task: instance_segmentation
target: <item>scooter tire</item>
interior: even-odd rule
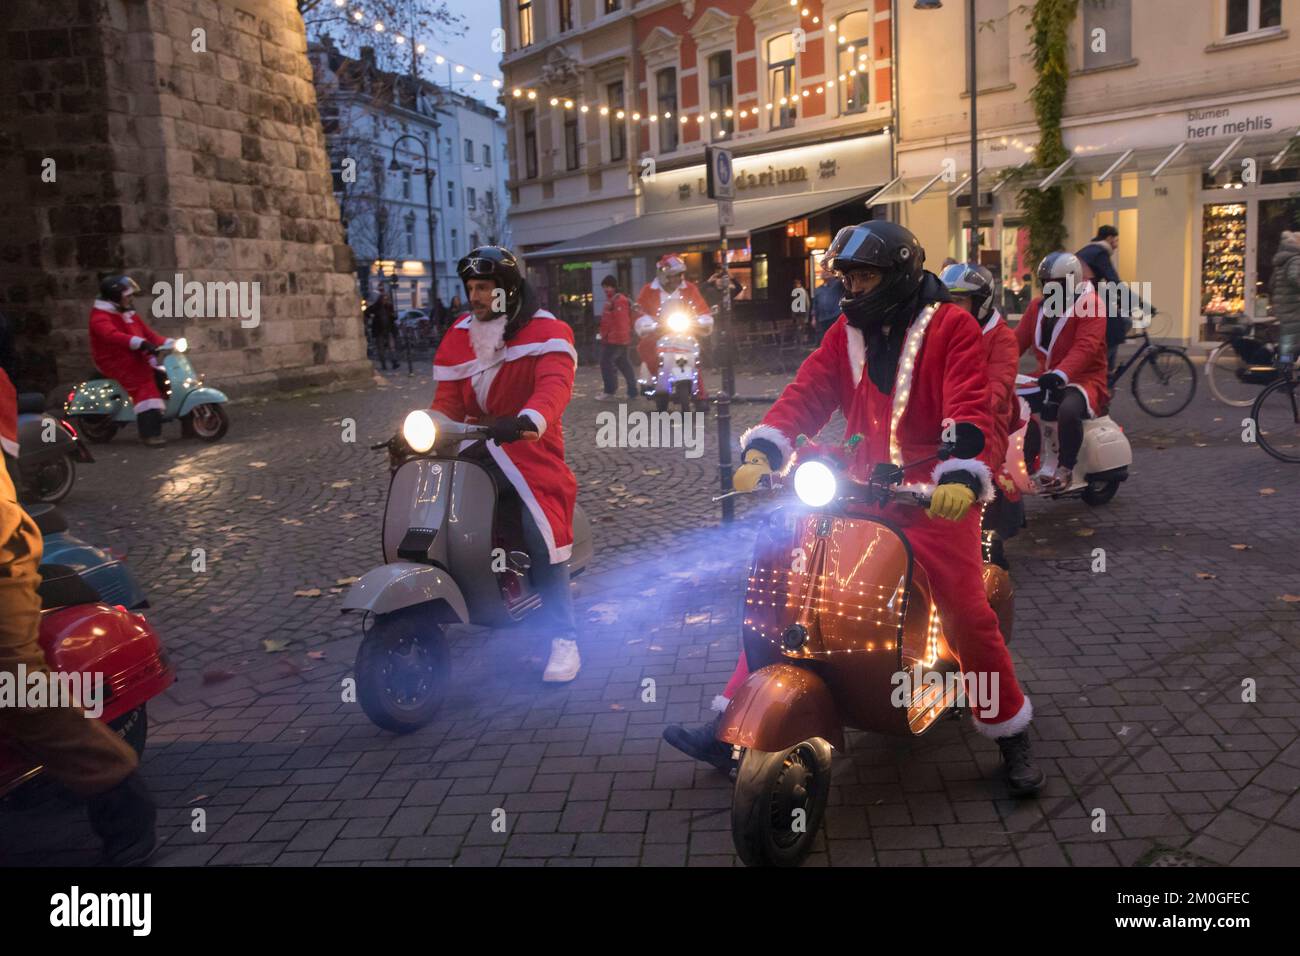
[[[147,703],[141,705],[111,721],[109,725],[135,752],[139,756],[143,755],[147,742],[148,726]]]
[[[75,426],[88,441],[99,444],[110,442],[115,436],[119,427],[110,415],[82,415],[74,418]]]
[[[40,470],[40,474],[29,478],[30,498],[35,501],[46,504],[55,505],[64,500],[73,488],[76,478],[76,468],[74,460],[68,455],[64,455]],[[51,473],[47,469],[59,468],[58,480],[46,489],[38,484],[42,476]]]
[[[450,679],[450,655],[442,626],[431,620],[426,608],[416,606],[375,617],[358,650],[355,665],[357,697],[364,713],[377,727],[398,734],[410,733],[424,726],[432,720],[443,702]]]
[[[1083,501],[1090,506],[1096,507],[1104,505],[1113,499],[1118,490],[1120,482],[1116,480],[1109,481],[1093,481],[1088,483],[1081,495]]]
[[[212,442],[218,441],[227,433],[229,426],[229,419],[222,405],[213,403],[198,406],[193,412],[181,417],[182,433],[184,437],[194,437],[203,441]],[[194,416],[201,409],[208,409],[205,414],[211,414],[216,426],[203,429],[197,428],[194,423]]]
[[[653,397],[656,411],[661,412],[665,412],[668,410],[670,398],[666,393],[659,391]]]
[[[800,865],[812,850],[824,817],[830,789],[832,752],[830,744],[824,738],[811,738],[781,752],[745,751],[740,764],[733,793],[732,824],[733,841],[738,855],[747,866],[770,866],[791,867]],[[804,811],[800,830],[795,830],[795,810]]]

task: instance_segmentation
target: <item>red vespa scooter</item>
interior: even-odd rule
[[[42,607],[39,639],[48,667],[55,672],[103,674],[103,710],[99,718],[119,733],[140,754],[144,750],[147,734],[147,702],[168,688],[176,678],[160,639],[142,615],[100,602],[100,595],[82,578],[64,566],[43,565],[40,592]],[[0,738],[0,798],[39,775],[42,768]]]

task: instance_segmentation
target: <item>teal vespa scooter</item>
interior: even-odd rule
[[[171,348],[158,350],[164,355],[162,366],[165,377],[163,422],[180,420],[184,435],[210,442],[217,441],[227,433],[229,421],[223,406],[229,399],[219,390],[206,386],[185,355],[188,346],[186,338],[178,338]],[[108,442],[120,428],[136,421],[134,406],[125,389],[116,380],[101,378],[81,383],[71,392],[65,405],[65,415],[86,438],[93,442]]]

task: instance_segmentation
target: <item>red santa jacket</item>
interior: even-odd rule
[[[0,451],[16,458],[19,454],[17,416],[17,395],[15,387],[4,370],[0,368]]]
[[[626,345],[630,342],[631,330],[631,304],[627,296],[622,293],[616,293],[612,298],[608,298],[603,308],[599,328],[601,343],[613,345]]]
[[[541,439],[500,445],[488,440],[487,448],[529,510],[547,542],[551,563],[565,562],[571,556],[573,540],[572,525],[578,483],[564,460],[562,415],[571,397],[577,362],[571,327],[540,309],[506,345],[495,361],[482,362],[476,358],[468,330],[474,316],[467,314],[446,332],[434,357],[435,395],[431,407],[452,419],[472,423],[487,416],[506,417],[525,415],[534,420]]]
[[[993,465],[995,474],[1005,459],[1008,437],[1018,429],[1020,422],[1020,410],[1015,388],[1020,352],[1015,333],[1010,329],[1001,313],[997,310],[983,327],[982,334],[989,378],[990,400],[994,423],[992,434],[986,435],[986,441],[991,447],[988,459]]]
[[[788,470],[795,441],[800,434],[815,436],[837,409],[846,416],[846,435],[863,434],[852,469],[856,478],[865,479],[874,463],[890,462],[899,465],[931,457],[941,442],[945,419],[973,424],[985,434],[986,446],[977,459],[950,459],[935,466],[916,465],[904,473],[904,487],[927,492],[946,473],[963,469],[979,479],[981,501],[993,500],[994,451],[988,438],[995,430],[990,408],[987,363],[979,325],[970,314],[948,302],[921,311],[908,330],[891,394],[883,395],[865,373],[866,348],[863,334],[841,317],[827,332],[819,348],[801,365],[794,379],[758,425],[741,435],[742,450],[755,439],[765,439],[777,448],[782,460],[771,464],[780,471]]]
[[[172,340],[158,334],[147,325],[134,310],[123,311],[112,302],[96,300],[91,312],[89,322],[91,356],[97,368],[107,376],[118,381],[132,398],[137,412],[153,408],[163,409],[163,403],[157,391],[154,375],[155,364],[151,355],[140,350],[144,342],[160,347],[171,344]]]
[[[637,305],[644,314],[656,320],[659,318],[661,309],[666,302],[672,300],[681,300],[690,306],[696,316],[711,318],[711,310],[694,283],[684,279],[673,293],[665,293],[656,278],[642,287],[637,298]]]
[[[1091,283],[1085,282],[1078,290],[1075,300],[1056,322],[1049,338],[1043,334],[1042,296],[1033,298],[1015,331],[1020,354],[1033,347],[1038,361],[1036,376],[1054,372],[1062,377],[1068,386],[1078,389],[1084,396],[1090,417],[1104,414],[1109,403],[1106,319],[1103,306]]]

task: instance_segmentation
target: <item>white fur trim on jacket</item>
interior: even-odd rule
[[[755,439],[762,439],[768,441],[776,447],[783,457],[777,473],[783,475],[789,471],[794,451],[791,441],[778,429],[771,425],[759,424],[745,431],[740,438],[740,446],[743,454],[744,449]]]
[[[112,312],[120,312],[124,311],[116,304],[106,300],[96,299],[94,302],[94,308],[98,310]]]
[[[528,416],[537,426],[537,430],[539,438],[546,432],[547,424],[545,417],[540,411],[530,408],[524,408],[518,414],[522,416]]]
[[[434,365],[433,376],[435,381],[462,379],[494,367],[504,362],[551,352],[565,352],[574,360],[576,372],[577,355],[573,345],[561,337],[538,342],[507,347],[496,361],[485,363],[477,359],[455,365]]]
[[[1058,376],[1063,380],[1064,384],[1070,384],[1070,379],[1067,373],[1058,368],[1050,370],[1046,374],[1054,374]]]
[[[573,545],[569,544],[562,547],[557,547],[553,531],[548,519],[536,497],[521,473],[504,448],[494,442],[486,442],[488,451],[517,492],[532,516],[540,532],[547,547],[551,564],[563,563],[571,558]]]
[[[966,471],[977,477],[980,483],[981,491],[977,499],[987,504],[993,500],[996,493],[990,468],[983,462],[977,459],[955,459],[951,458],[937,464],[932,473],[932,479],[937,485],[943,475],[957,471]]]
[[[143,337],[139,336],[132,336],[130,340],[130,348],[133,350],[139,350],[145,341]]]
[[[971,711],[975,718],[972,722],[976,731],[982,735],[991,739],[995,739],[1013,736],[1025,730],[1031,722],[1033,717],[1033,711],[1030,699],[1026,696],[1020,711],[1007,720],[995,723],[989,723],[979,720],[976,711]]]
[[[162,399],[155,398],[146,399],[134,404],[133,409],[136,414],[150,410],[165,410],[165,404]]]
[[[711,703],[710,710],[714,712],[721,713],[725,712],[730,703],[730,699],[720,694],[713,697]]]

